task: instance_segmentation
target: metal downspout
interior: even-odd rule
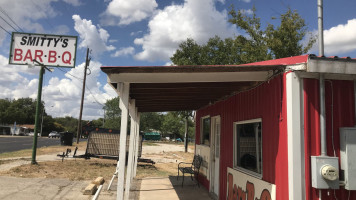
[[[320,87],[320,130],[321,150],[321,156],[326,156],[327,149],[326,144],[326,136],[325,115],[325,85],[324,74],[320,73],[319,83]],[[319,46],[319,56],[324,56],[324,49],[323,28],[323,0],[318,0],[318,26]],[[319,189],[319,199],[321,200],[322,199],[321,195],[322,195],[321,189]]]
[[[324,74],[320,73],[319,81],[320,87],[320,130],[321,150],[321,156],[327,156],[326,137],[325,108],[325,83]],[[323,0],[318,0],[318,23],[319,43],[319,56],[324,56],[324,52],[323,25]]]
[[[320,131],[321,149],[321,156],[327,156],[326,136],[326,131],[325,112],[325,85],[324,74],[321,73],[319,78],[320,90]]]

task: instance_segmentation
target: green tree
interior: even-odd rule
[[[53,120],[52,116],[47,115],[44,111],[43,118],[43,122],[41,122],[42,124],[42,136],[47,136],[51,131],[55,130],[59,131],[63,131],[63,130],[56,127],[55,123],[56,123],[54,119]]]
[[[230,23],[237,25],[238,28],[245,32],[247,36],[240,35],[235,38],[236,45],[241,47],[239,56],[241,57],[242,63],[247,63],[261,61],[271,59],[272,57],[269,51],[267,44],[265,40],[264,32],[261,28],[261,24],[260,19],[256,15],[255,8],[252,9],[253,13],[251,17],[246,14],[243,11],[239,10],[236,12],[233,7],[232,7],[229,13],[232,16],[229,20]]]
[[[187,152],[188,142],[188,141],[189,121],[190,118],[193,117],[193,112],[191,111],[178,111],[173,113],[178,116],[180,119],[184,121],[184,140],[185,152]]]
[[[15,122],[16,120],[17,124],[34,124],[35,119],[36,107],[36,101],[30,98],[22,98],[15,100],[1,99],[0,104],[0,112],[1,116],[0,119],[0,123],[7,124],[11,124]],[[41,111],[44,106],[43,102],[42,101],[40,109],[41,109]]]
[[[10,107],[11,103],[12,102],[8,99],[0,99],[0,124],[3,124],[14,123],[14,121],[10,122],[9,123],[8,108]]]
[[[256,10],[254,7],[252,16],[246,14],[240,10],[236,11],[232,8],[229,13],[231,17],[228,22],[236,25],[244,34],[238,36],[233,38],[227,38],[223,40],[217,36],[210,38],[206,44],[201,45],[197,44],[194,40],[189,38],[180,44],[178,49],[170,59],[176,65],[216,65],[241,64],[291,56],[301,55],[307,53],[315,42],[316,38],[311,35],[308,40],[306,46],[303,46],[302,41],[308,33],[305,22],[296,11],[288,9],[286,13],[280,16],[280,26],[275,27],[269,23],[266,29],[262,29],[260,19],[256,14]]]
[[[279,58],[299,55],[307,53],[315,42],[316,39],[312,34],[304,48],[302,44],[302,41],[308,32],[304,19],[294,10],[288,9],[285,14],[281,14],[280,19],[280,25],[276,29],[273,24],[268,24],[266,29],[262,31],[260,20],[256,15],[256,10],[254,7],[253,10],[252,18],[240,10],[236,12],[232,6],[232,8],[229,13],[232,17],[228,21],[235,25],[247,34],[247,37],[239,35],[238,43],[243,44],[243,50],[242,52],[249,56],[252,56],[252,61],[258,61],[267,60],[273,58]]]
[[[121,121],[121,111],[119,107],[119,97],[116,97],[106,102],[104,107],[105,111],[105,120],[104,127],[110,129],[115,129],[119,130],[120,129]]]
[[[195,124],[192,120],[192,112],[190,111],[177,111],[175,112],[169,112],[163,116],[162,127],[162,133],[165,134],[173,134],[175,138],[185,138],[185,132],[187,132],[187,137],[191,138],[194,137],[195,133],[195,129],[194,128]],[[186,131],[186,124],[188,128],[188,131]]]
[[[164,115],[160,114],[162,113],[152,112],[147,112],[145,113],[141,113],[140,116],[140,131],[149,132],[147,131],[153,130],[162,131],[162,126]]]
[[[280,58],[299,55],[307,53],[312,47],[316,40],[316,37],[311,36],[306,46],[305,47],[300,43],[307,34],[307,28],[305,22],[296,11],[292,11],[290,8],[286,13],[281,15],[281,25],[275,28],[272,24],[269,24],[265,32],[266,34],[266,41],[269,47],[275,58]]]
[[[64,117],[54,118],[54,121],[59,124],[63,126],[65,130],[61,129],[61,126],[58,126],[59,129],[54,129],[57,131],[66,131],[74,133],[77,133],[78,119],[68,116]],[[84,125],[84,122],[83,123]]]
[[[97,127],[103,127],[104,125],[104,119],[102,118],[100,118],[98,119],[90,121],[92,122],[92,126]]]
[[[216,65],[227,64],[225,65],[231,64],[242,63],[241,59],[236,52],[239,52],[239,46],[237,46],[235,41],[231,38],[227,38],[224,40],[217,36],[209,39],[207,44],[202,45],[198,45],[193,39],[189,38],[185,41],[180,44],[179,47],[175,53],[170,59],[176,65]]]
[[[162,124],[162,133],[165,134],[172,134],[176,137],[174,138],[183,138],[184,135],[183,134],[182,128],[184,128],[184,124],[182,120],[180,120],[174,112],[168,112],[164,117]]]

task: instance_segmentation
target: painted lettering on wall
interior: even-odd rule
[[[247,174],[235,169],[227,168],[227,199],[230,200],[276,200],[276,186],[273,184]]]
[[[236,186],[233,181],[233,176],[230,172],[228,175],[228,195],[227,199],[230,200],[272,200],[270,192],[266,189],[263,190],[259,197],[261,198],[255,198],[255,188],[254,184],[248,181],[246,182],[245,191],[243,188],[239,187]]]

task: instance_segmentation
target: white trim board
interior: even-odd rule
[[[273,73],[269,71],[257,71],[255,72],[216,72],[194,73],[128,73],[112,74],[108,74],[109,82],[118,82],[141,83],[168,83],[191,82],[223,82],[246,81],[264,81],[268,79]]]
[[[288,159],[288,168],[289,200],[301,200],[305,199],[305,189],[303,189],[305,179],[303,175],[304,170],[303,169],[304,157],[303,153],[304,147],[302,121],[302,99],[302,80],[297,74],[293,72],[289,72],[286,76],[286,88],[287,110],[287,122]]]

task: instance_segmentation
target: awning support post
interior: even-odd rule
[[[127,127],[128,121],[129,99],[129,87],[130,87],[129,83],[119,83],[119,87],[118,88],[119,92],[120,100],[119,106],[121,110],[121,119],[120,136],[119,157],[119,169],[118,174],[117,195],[117,200],[123,200],[124,198],[124,187],[125,171],[126,151],[126,147]]]
[[[130,139],[129,144],[128,159],[127,170],[126,174],[125,199],[129,199],[130,185],[131,185],[132,177],[132,172],[134,161],[133,163],[134,147],[135,142],[134,141],[136,137],[135,138],[136,120],[136,115],[135,100],[130,100],[129,111],[131,117],[130,132]]]
[[[134,168],[133,177],[136,177],[137,164],[138,160],[138,150],[140,145],[139,141],[140,143],[140,135],[139,137],[140,129],[139,127],[140,123],[140,114],[137,110],[136,114],[137,113],[136,130],[136,140],[135,151]],[[142,156],[142,151],[141,154]]]

